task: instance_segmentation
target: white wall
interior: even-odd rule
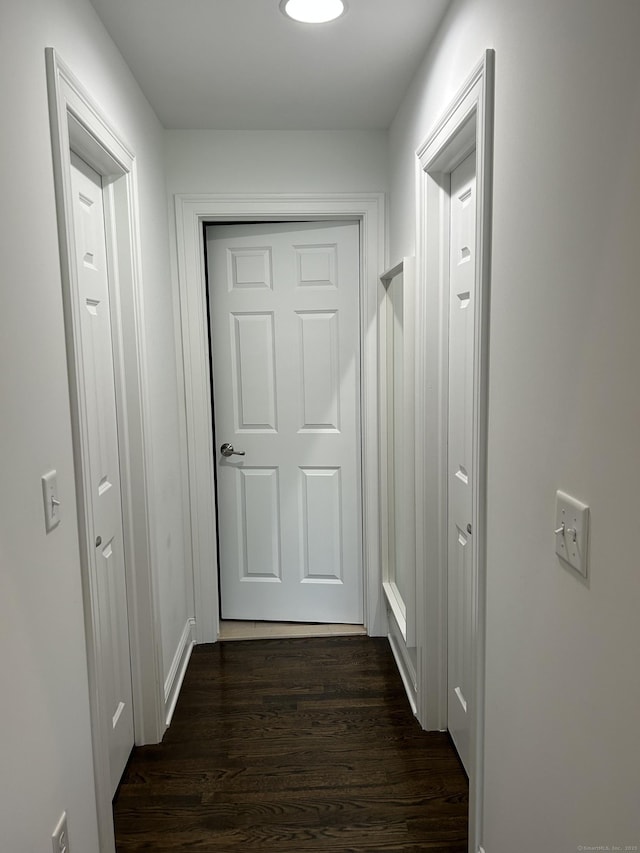
[[[170,130],[166,132],[166,158],[168,193],[229,192],[239,193],[354,192],[386,191],[387,186],[387,134],[383,131],[256,131],[192,131]]]
[[[68,812],[72,849],[89,853],[97,850],[86,665],[67,376],[44,57],[45,46],[53,46],[81,80],[138,155],[144,280],[150,371],[153,449],[156,461],[153,507],[158,532],[157,563],[166,672],[187,617],[182,520],[175,508],[181,503],[178,451],[177,397],[175,372],[161,128],[87,0],[4,0],[0,33],[0,111],[3,117],[0,139],[1,282],[0,297],[0,465],[2,484],[0,491],[0,687],[3,699],[0,703],[0,818],[2,850],[23,853],[50,850],[50,835],[63,808]],[[63,523],[45,536],[40,476],[52,467],[58,471]]]
[[[640,505],[639,488],[640,360],[638,260],[640,176],[639,4],[633,0],[460,0],[454,3],[391,128],[391,258],[415,251],[414,152],[487,46],[496,49],[496,98],[488,497],[488,595],[485,853],[569,853],[582,846],[639,844],[640,832],[638,812],[640,591],[636,545]],[[592,505],[591,577],[583,584],[554,556],[554,495],[560,487]]]

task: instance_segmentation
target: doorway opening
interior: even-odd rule
[[[215,518],[215,487],[213,474],[219,441],[214,447],[209,357],[209,331],[206,300],[204,225],[222,226],[231,223],[300,223],[311,221],[324,223],[348,220],[359,222],[361,237],[359,245],[359,318],[362,383],[360,398],[362,430],[362,497],[364,622],[370,635],[386,633],[385,618],[380,593],[378,496],[377,375],[376,329],[377,273],[384,260],[383,220],[384,198],[382,194],[307,196],[278,195],[255,196],[176,196],[176,211],[182,340],[185,384],[187,445],[195,596],[196,634],[198,642],[214,642],[219,638],[218,529],[210,521]],[[259,474],[263,479],[256,484],[265,487],[269,478]]]

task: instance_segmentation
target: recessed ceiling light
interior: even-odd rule
[[[280,5],[280,9],[289,17],[297,21],[305,23],[325,23],[337,19],[346,12],[347,5],[345,0],[281,0]]]

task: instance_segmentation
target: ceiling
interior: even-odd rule
[[[165,127],[175,129],[290,130],[387,129],[450,0],[349,0],[349,10],[342,19],[316,27],[288,20],[279,10],[279,0],[90,0]]]

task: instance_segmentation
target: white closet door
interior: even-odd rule
[[[209,226],[207,237],[216,446],[222,618],[261,620],[359,623],[364,619],[361,550],[359,400],[359,229],[356,223],[267,223],[260,225]],[[245,455],[225,456],[220,449],[226,442]]]
[[[127,608],[116,405],[102,187],[101,177],[77,156],[72,155],[71,164],[75,242],[81,310],[82,387],[80,397],[84,402],[87,427],[90,476],[90,497],[96,553],[98,586],[97,593],[101,671],[104,679],[105,715],[108,719],[108,734],[112,795],[116,789],[134,743],[130,652]]]
[[[465,768],[469,771],[470,711],[473,671],[472,622],[473,580],[470,542],[472,511],[472,453],[474,337],[476,188],[474,152],[457,167],[451,176],[449,343],[448,514],[448,727]]]

